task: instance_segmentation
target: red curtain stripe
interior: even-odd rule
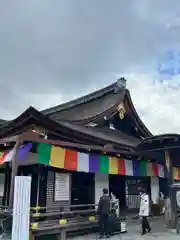
[[[154,163],[153,162],[152,166],[154,174],[154,176],[158,177],[159,176],[159,172],[158,165]]]
[[[118,160],[118,174],[121,175],[125,175],[126,173],[125,167],[126,169],[125,164],[125,160],[119,159]]]
[[[67,170],[76,171],[77,169],[77,152],[75,151],[70,150],[66,149],[65,151],[65,155],[64,168]]]

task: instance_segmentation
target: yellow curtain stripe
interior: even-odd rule
[[[115,157],[110,157],[109,160],[109,173],[112,174],[118,174],[118,159]]]
[[[52,146],[50,158],[50,166],[52,166],[58,168],[64,168],[65,153],[65,149],[64,149],[60,147]]]

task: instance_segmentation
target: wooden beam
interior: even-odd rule
[[[2,144],[10,142],[15,142],[18,140],[22,142],[27,141],[41,143],[46,143],[58,146],[64,147],[68,147],[86,150],[87,151],[91,151],[89,150],[104,152],[116,154],[121,154],[130,155],[134,156],[139,154],[138,153],[134,151],[129,151],[118,149],[120,150],[114,150],[114,148],[104,147],[93,145],[88,145],[76,143],[67,142],[56,140],[46,139],[42,138],[36,133],[30,130],[26,132],[12,137],[0,139],[0,144]]]

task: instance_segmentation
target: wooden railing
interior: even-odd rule
[[[88,204],[90,205],[73,205],[69,206],[69,211],[63,211],[63,208],[57,209],[57,207],[48,208],[48,213],[46,207],[31,207],[30,212],[30,230],[31,238],[29,239],[34,239],[39,236],[46,235],[59,235],[59,239],[63,240],[66,239],[66,234],[72,232],[76,231],[81,232],[88,229],[93,229],[98,227],[98,222],[97,218],[96,205]],[[1,219],[3,219],[3,225],[6,230],[12,228],[12,211],[8,210],[6,206],[0,206],[1,211],[0,212]]]

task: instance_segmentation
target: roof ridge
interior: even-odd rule
[[[115,90],[117,86],[117,82],[112,83],[112,84],[98,90],[94,92],[92,92],[76,99],[75,100],[71,100],[62,104],[56,105],[58,106],[48,108],[41,111],[43,114],[48,115],[55,111],[60,111],[74,107],[76,105],[78,105],[89,102],[100,97],[101,97],[106,94],[112,91],[116,91]]]

